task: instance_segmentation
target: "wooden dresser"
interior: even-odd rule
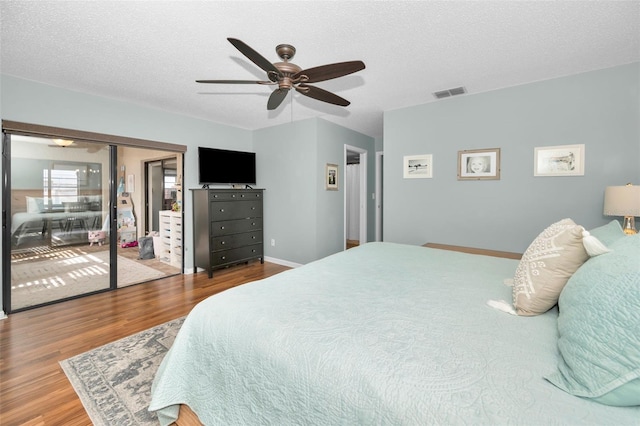
[[[206,269],[210,279],[214,269],[258,259],[264,264],[263,229],[263,189],[193,189],[194,267]]]

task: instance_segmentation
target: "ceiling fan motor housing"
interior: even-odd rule
[[[292,77],[303,69],[297,65],[292,63],[286,62],[279,62],[272,64],[282,73],[282,77],[278,78],[279,88],[282,89],[289,89],[298,81],[293,81]]]

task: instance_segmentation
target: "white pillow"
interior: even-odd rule
[[[27,213],[40,213],[44,211],[44,202],[43,198],[41,198],[26,196],[26,205]]]

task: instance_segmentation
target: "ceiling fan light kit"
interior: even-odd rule
[[[61,147],[66,147],[72,145],[74,141],[73,140],[57,139],[53,139],[53,142],[57,145]]]
[[[348,106],[350,102],[335,94],[315,86],[310,85],[307,83],[315,83],[340,77],[357,72],[365,68],[365,64],[361,61],[350,61],[325,65],[303,70],[296,64],[289,62],[297,52],[294,46],[287,44],[276,45],[276,52],[283,62],[272,63],[242,41],[234,38],[227,38],[230,43],[255,64],[267,73],[268,81],[236,80],[195,80],[199,83],[222,84],[251,84],[274,85],[279,86],[270,95],[267,105],[267,110],[275,110],[282,102],[292,88],[301,94],[317,100],[340,106]]]

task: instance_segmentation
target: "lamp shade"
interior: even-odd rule
[[[630,184],[623,186],[611,186],[606,188],[604,200],[604,215],[611,216],[633,216],[640,217],[640,186],[634,186]]]

